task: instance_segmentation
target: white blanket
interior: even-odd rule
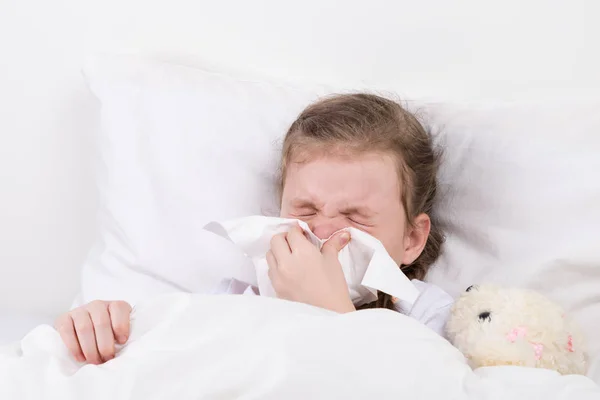
[[[179,294],[163,296],[138,306],[134,313],[131,339],[115,359],[101,366],[80,365],[70,358],[57,333],[49,325],[36,328],[19,343],[0,349],[0,398],[13,400],[34,399],[88,400],[99,399],[325,399],[531,399],[600,399],[600,388],[584,376],[561,376],[550,371],[512,367],[492,367],[471,371],[462,355],[446,341],[411,318],[386,310],[372,310],[340,315],[301,304],[263,297],[243,296],[210,296]]]

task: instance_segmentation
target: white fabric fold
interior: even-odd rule
[[[98,366],[78,363],[73,360],[57,332],[46,324],[31,331],[21,342],[8,347],[0,347],[0,400],[93,400],[232,399],[237,398],[298,400],[313,399],[365,399],[369,398],[438,400],[443,399],[488,400],[596,400],[600,398],[600,388],[588,378],[576,375],[560,376],[552,371],[519,367],[490,367],[472,371],[463,355],[447,341],[411,318],[386,310],[376,309],[340,314],[301,303],[278,301],[260,296],[221,296],[173,294],[158,296],[137,306],[133,316],[130,339],[113,360]]]

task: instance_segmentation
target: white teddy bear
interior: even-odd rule
[[[567,317],[559,306],[537,292],[522,289],[504,288],[488,285],[470,287],[459,298],[454,305],[446,328],[449,340],[466,356],[472,368],[488,366],[510,365],[551,369],[563,374],[586,374],[586,363],[582,337],[576,324]]]

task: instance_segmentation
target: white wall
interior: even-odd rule
[[[406,95],[464,99],[496,98],[505,100],[569,95],[600,89],[600,5],[598,1],[492,1],[306,0],[205,1],[189,0],[153,1],[131,0],[0,0],[0,310],[30,311],[51,314],[67,306],[76,291],[78,269],[93,238],[95,201],[92,168],[95,104],[78,73],[86,53],[126,51],[199,64],[223,65],[235,69],[245,69],[288,80],[339,83],[361,82],[394,89]]]

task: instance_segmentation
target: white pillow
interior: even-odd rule
[[[202,229],[208,222],[245,216],[266,211],[277,214],[273,184],[277,166],[277,141],[295,116],[308,103],[317,97],[315,93],[290,90],[259,82],[242,81],[185,67],[147,62],[125,57],[91,59],[84,70],[90,87],[101,103],[102,134],[99,138],[100,160],[98,181],[100,198],[100,236],[83,269],[81,303],[98,298],[127,300],[134,303],[140,298],[163,291],[184,290],[194,292],[206,292],[215,286],[231,266],[243,263],[244,256],[228,242]],[[214,250],[208,254],[202,247]],[[222,252],[223,257],[211,256]]]
[[[270,215],[278,213],[274,190],[280,140],[295,116],[325,90],[289,88],[265,82],[238,79],[192,68],[119,57],[92,60],[85,70],[89,85],[102,104],[103,133],[99,139],[100,157],[103,163],[99,171],[101,237],[84,266],[82,278],[82,302],[98,298],[121,298],[134,302],[141,297],[162,291],[183,290],[195,292],[209,291],[230,269],[247,261],[238,249],[201,229],[207,222],[263,213]],[[589,337],[594,363],[591,373],[600,382],[600,257],[600,180],[593,174],[600,170],[600,102],[580,104],[481,106],[415,105],[445,151],[440,178],[440,203],[436,212],[446,230],[447,240],[443,256],[430,272],[428,279],[455,295],[471,284],[487,281],[534,288],[557,300],[582,323]]]
[[[430,114],[435,121],[433,131],[440,131],[438,142],[444,147],[445,157],[440,173],[441,198],[437,213],[448,236],[443,254],[427,278],[455,295],[471,283],[488,282],[525,287],[540,291],[559,303],[581,323],[587,335],[591,359],[590,377],[600,383],[600,244],[600,180],[596,175],[600,168],[600,102],[596,103],[536,106],[513,106],[501,108],[472,110],[431,110]]]

